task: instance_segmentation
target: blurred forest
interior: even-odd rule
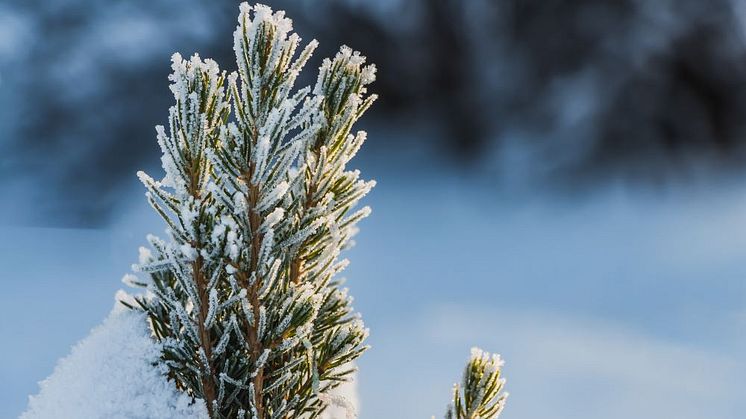
[[[380,68],[374,89],[382,98],[365,120],[372,138],[370,153],[396,153],[403,148],[417,155],[437,156],[443,170],[483,172],[496,182],[508,171],[537,180],[591,186],[608,179],[622,178],[652,184],[673,176],[686,176],[702,167],[727,171],[743,163],[746,128],[746,3],[741,0],[407,0],[365,1],[360,0],[266,1],[275,9],[285,9],[302,37],[321,41],[310,67],[315,67],[342,43],[359,50]],[[171,52],[215,58],[225,70],[233,70],[232,34],[237,13],[237,1],[179,0],[139,0],[124,2],[84,0],[11,0],[0,4],[0,191],[3,195],[0,215],[29,223],[65,226],[98,226],[106,224],[123,200],[122,188],[134,181],[134,170],[158,164],[153,125],[164,123],[171,97],[166,85]],[[314,82],[310,68],[300,85]],[[32,204],[34,213],[16,214]]]

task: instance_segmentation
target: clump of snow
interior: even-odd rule
[[[348,379],[349,380],[333,390],[325,397],[320,398],[329,405],[321,416],[321,419],[353,419],[358,417],[359,402],[358,401],[357,378],[357,373],[353,373]]]
[[[70,418],[105,419],[208,419],[207,411],[202,400],[193,400],[187,395],[177,390],[173,382],[168,380],[159,364],[161,347],[151,336],[146,316],[142,313],[127,309],[118,301],[132,301],[132,297],[120,290],[116,295],[117,302],[106,320],[73,348],[70,354],[59,361],[52,375],[40,383],[40,394],[30,397],[28,408],[19,419],[49,419]],[[322,419],[347,419],[355,416],[357,405],[357,391],[354,376],[351,381],[342,385],[333,391],[330,406],[322,415]]]
[[[118,301],[107,319],[84,339],[73,347],[71,354],[59,361],[52,375],[40,383],[40,394],[30,397],[28,409],[19,419],[46,419],[69,418],[104,419],[208,419],[207,411],[202,400],[194,401],[187,395],[177,390],[173,382],[163,375],[163,370],[157,366],[160,350],[158,343],[151,338],[145,314],[126,309]],[[120,300],[127,298],[127,294],[121,291],[115,296]]]

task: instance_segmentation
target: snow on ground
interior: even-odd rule
[[[578,200],[519,194],[475,186],[470,178],[457,179],[428,172],[422,176],[380,169],[379,185],[367,201],[374,209],[372,217],[362,223],[357,246],[347,256],[353,261],[346,274],[351,291],[371,333],[372,349],[361,358],[358,383],[361,419],[402,419],[440,417],[472,345],[503,354],[511,398],[504,414],[506,419],[549,417],[558,419],[695,418],[741,419],[746,404],[742,391],[746,374],[746,262],[746,180],[666,189],[647,194],[614,187]],[[0,301],[0,336],[11,336],[0,350],[0,417],[15,417],[26,407],[26,396],[37,392],[36,382],[48,376],[57,360],[107,314],[112,296],[148,232],[160,233],[164,228],[143,202],[141,193],[133,194],[133,206],[107,231],[0,227],[0,256],[3,268]]]
[[[192,402],[191,398],[177,390],[173,382],[168,380],[161,370],[153,365],[159,360],[160,350],[151,338],[144,314],[128,310],[116,302],[115,307],[105,321],[72,349],[71,354],[61,360],[50,377],[40,383],[41,390],[38,395],[31,397],[28,409],[20,419],[84,418],[89,419],[208,419],[203,401]],[[127,297],[123,292],[117,294],[117,301]]]
[[[116,293],[114,308],[101,325],[93,329],[89,335],[73,347],[71,354],[60,360],[53,373],[40,384],[40,393],[30,397],[28,408],[19,419],[49,419],[70,418],[105,419],[208,419],[207,412],[201,399],[195,402],[175,388],[174,384],[163,375],[163,370],[153,367],[159,359],[160,348],[151,337],[144,314],[124,308],[118,301],[133,301],[124,291]],[[353,417],[357,403],[356,384],[354,380],[333,390],[331,407],[322,415],[322,419],[348,419]]]

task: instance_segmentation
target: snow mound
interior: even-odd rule
[[[90,335],[74,346],[70,355],[60,360],[51,376],[40,383],[40,394],[30,397],[28,409],[19,419],[47,419],[70,418],[99,419],[208,419],[206,409],[202,401],[193,402],[191,398],[177,390],[173,382],[168,380],[159,368],[153,367],[159,358],[160,348],[151,337],[144,314],[127,309],[117,302],[113,310],[103,324],[93,329]],[[115,297],[118,301],[129,296],[120,290]]]
[[[21,415],[21,419],[209,419],[203,400],[193,401],[189,396],[177,390],[173,382],[168,380],[161,369],[156,367],[160,353],[160,345],[151,338],[145,314],[124,308],[118,301],[131,301],[131,296],[120,290],[116,295],[117,302],[104,323],[93,329],[89,335],[73,347],[70,355],[60,360],[51,376],[40,383],[40,393],[30,397],[27,411]],[[356,384],[354,379],[333,391],[329,398],[330,407],[322,414],[321,419],[348,419],[356,416],[357,400]]]
[[[357,373],[353,373],[349,380],[338,387],[332,390],[328,396],[321,398],[329,405],[319,419],[353,419],[358,417],[358,410],[359,406],[357,385]]]

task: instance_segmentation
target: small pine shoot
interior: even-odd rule
[[[506,381],[501,376],[501,370],[503,363],[499,355],[485,352],[478,348],[472,348],[471,357],[465,369],[461,385],[455,384],[453,391],[453,401],[448,407],[445,419],[494,419],[498,417],[504,408],[508,394],[502,390]]]
[[[330,392],[351,378],[355,361],[368,347],[363,343],[368,334],[339,277],[349,262],[340,255],[352,245],[357,223],[371,213],[368,207],[357,208],[358,203],[376,184],[362,179],[359,171],[347,167],[366,139],[365,131],[353,131],[354,125],[377,98],[366,90],[375,78],[376,66],[365,64],[365,57],[347,47],[322,62],[315,86],[295,89],[296,79],[318,44],[314,40],[303,47],[290,19],[266,6],[242,3],[233,42],[238,71],[227,74],[212,60],[173,54],[170,81],[175,103],[169,110],[168,127],[156,126],[164,175],[160,181],[142,172],[137,174],[145,187],[147,200],[166,223],[166,239],[148,235],[149,248],[140,248],[140,261],[132,268],[147,279],[126,275],[126,283],[147,289],[130,308],[147,312],[154,338],[162,343],[162,365],[181,391],[204,401],[211,419],[318,418],[330,403],[345,404]],[[455,418],[496,417],[505,398],[479,393],[484,373],[490,375],[484,389],[500,391],[499,368],[490,358],[469,363],[477,382],[465,381],[465,401],[456,400]]]

